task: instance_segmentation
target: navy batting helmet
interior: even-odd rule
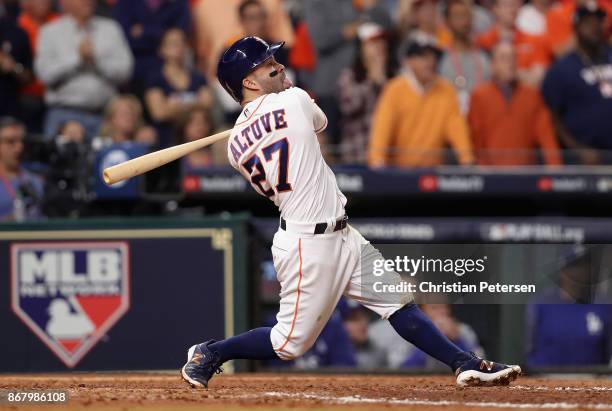
[[[266,60],[273,56],[284,44],[284,42],[269,44],[260,38],[253,36],[241,38],[233,44],[223,54],[218,63],[217,72],[218,80],[225,89],[236,101],[240,102],[243,98],[242,87],[242,81],[249,73]]]

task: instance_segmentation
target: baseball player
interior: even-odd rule
[[[221,341],[210,340],[189,348],[186,363],[181,370],[182,378],[194,387],[208,387],[208,382],[224,362],[234,359],[294,359],[305,353],[312,345],[327,322],[342,295],[352,298],[386,319],[401,336],[425,352],[449,366],[456,373],[458,385],[507,385],[521,374],[521,367],[490,362],[463,351],[443,336],[412,300],[395,301],[362,293],[361,258],[381,254],[348,224],[345,212],[346,198],[339,189],[334,175],[322,156],[316,133],[326,129],[326,116],[305,91],[293,86],[274,56],[284,43],[269,44],[257,37],[245,37],[234,43],[222,56],[218,64],[218,78],[223,87],[243,108],[228,141],[228,155],[231,163],[251,184],[257,192],[273,201],[280,211],[280,226],[274,237],[272,248],[274,264],[281,287],[280,306],[274,327],[261,327]]]

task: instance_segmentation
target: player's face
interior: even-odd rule
[[[277,93],[285,90],[293,86],[292,82],[287,78],[284,66],[271,57],[263,63],[247,76],[245,84],[245,87],[254,91],[258,91],[262,94]]]

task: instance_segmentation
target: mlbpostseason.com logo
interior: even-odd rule
[[[129,308],[129,250],[127,242],[47,242],[43,243],[12,243],[11,248],[11,302],[13,311],[68,367],[73,368],[84,356],[124,314]]]

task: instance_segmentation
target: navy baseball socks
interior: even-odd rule
[[[278,357],[273,349],[270,337],[271,327],[260,327],[230,338],[217,342],[213,340],[192,346],[188,351],[187,358],[187,363],[181,368],[181,377],[194,388],[202,387],[207,389],[208,383],[215,373],[222,372],[221,365],[225,362],[232,359],[254,359],[258,360],[277,359]]]
[[[479,358],[473,353],[463,351],[442,334],[426,315],[422,312],[416,304],[408,304],[390,316],[389,321],[399,335],[429,355],[448,365],[453,371],[457,377],[456,383],[461,386],[484,386],[507,385],[521,374],[521,368],[517,365],[508,365],[496,363]]]
[[[210,350],[218,353],[221,363],[233,359],[244,359],[265,360],[278,359],[278,357],[273,349],[270,336],[271,332],[271,327],[260,327],[227,339],[214,343],[209,346]]]

